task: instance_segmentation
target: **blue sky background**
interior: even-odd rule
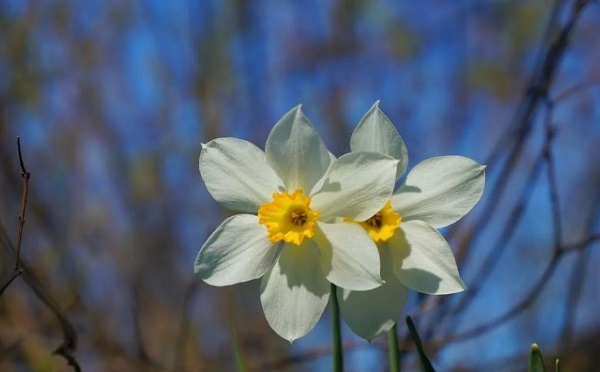
[[[0,83],[1,223],[14,232],[20,199],[20,181],[14,138],[21,136],[26,164],[32,176],[23,254],[76,327],[81,341],[76,355],[85,370],[123,367],[127,369],[233,366],[235,348],[250,367],[260,368],[286,357],[329,348],[328,314],[311,333],[290,346],[269,329],[259,304],[257,282],[220,289],[199,283],[186,307],[185,292],[193,282],[192,263],[202,243],[227,214],[211,199],[201,181],[197,166],[200,144],[218,136],[239,137],[263,146],[272,125],[286,112],[299,103],[332,151],[339,155],[349,150],[349,137],[355,125],[376,100],[404,137],[412,166],[431,156],[460,154],[486,164],[503,135],[512,143],[513,120],[539,56],[549,48],[543,37],[553,1],[307,1],[303,2],[257,1],[8,1],[0,3]],[[546,162],[534,180],[527,180],[544,145],[544,110],[538,110],[532,131],[493,213],[484,215],[509,149],[502,149],[500,161],[489,164],[485,198],[464,220],[444,231],[454,249],[468,249],[468,257],[458,262],[466,285],[479,290],[459,318],[442,317],[443,306],[414,295],[406,308],[430,342],[471,329],[507,311],[526,295],[549,263],[554,242]],[[582,13],[548,94],[555,104],[549,117],[557,132],[551,147],[556,169],[563,244],[576,243],[599,230],[600,150],[600,49],[596,48],[600,25],[600,6],[591,3]],[[596,241],[580,253],[566,253],[536,302],[514,319],[486,333],[458,342],[445,343],[432,357],[439,370],[479,370],[487,365],[521,371],[524,365],[502,364],[516,357],[526,361],[528,346],[535,341],[550,353],[566,354],[580,337],[598,332],[600,246]],[[62,366],[62,359],[50,356],[61,331],[24,283],[16,283],[2,300],[0,320],[8,340],[24,339],[19,350],[0,361],[0,366]],[[387,362],[383,337],[369,346],[344,328],[349,370],[383,369]],[[285,366],[290,370],[327,369],[331,361],[327,353]],[[476,274],[495,246],[504,246],[485,282],[476,284]],[[568,312],[573,271],[580,272],[581,295],[573,313]],[[523,217],[514,221],[510,214],[526,186],[532,191],[523,200]],[[565,1],[552,34],[556,34],[569,18],[571,2]],[[183,344],[177,344],[182,319],[188,322]],[[12,258],[5,254],[0,262],[7,276]],[[475,225],[480,229],[470,245],[462,247]],[[404,358],[408,369],[417,360],[413,351]],[[506,236],[502,229],[515,221],[514,235]],[[454,307],[465,294],[445,298]],[[570,96],[560,98],[562,92],[582,84]],[[407,333],[401,318],[401,338]],[[424,313],[421,304],[433,304]],[[148,360],[138,357],[142,349]]]

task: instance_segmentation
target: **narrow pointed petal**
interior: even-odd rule
[[[282,117],[272,130],[267,140],[266,147],[266,153],[267,161],[283,181],[287,190],[294,191],[301,188],[306,194],[310,193],[314,186],[324,175],[331,164],[332,159],[320,136],[302,112],[301,107],[297,106]]]
[[[331,224],[318,222],[319,230],[314,238],[321,251],[321,265],[326,276],[329,281],[339,287],[356,290],[368,290],[380,286],[383,282],[380,276],[380,263],[379,254],[376,246],[362,227],[354,223],[335,223]]]
[[[485,181],[485,167],[468,158],[460,156],[443,156],[428,159],[420,163],[410,171],[403,185],[392,197],[392,207],[401,214],[403,221],[418,220],[426,222],[433,227],[440,228],[456,222],[472,209],[483,193]]]
[[[320,268],[318,249],[312,240],[307,240],[300,246],[285,244],[278,260],[271,270],[264,276],[261,282],[261,302],[267,320],[273,330],[282,337],[291,342],[309,332],[316,324],[320,318],[328,302],[330,290],[330,284],[325,278]]]
[[[258,224],[258,217],[253,215],[241,214],[226,219],[211,235],[200,250],[195,262],[194,269],[195,273],[208,284],[216,286],[226,286],[255,279],[261,277],[274,265],[279,249],[268,240],[265,227]]]
[[[336,217],[345,217],[360,221],[368,219],[380,210],[390,198],[394,187],[397,161],[386,155],[380,153],[359,151],[346,154],[337,159],[331,167],[322,186],[312,197],[312,206],[319,211],[321,221],[327,221]]]
[[[394,274],[387,246],[383,245],[380,248],[382,264],[382,276],[385,282],[382,286],[368,291],[361,291],[339,290],[337,294],[341,312],[346,322],[355,333],[366,340],[370,341],[382,333],[390,330],[397,321],[404,308],[407,297],[407,287],[402,284]]]
[[[409,221],[401,223],[399,231],[387,243],[390,249],[395,274],[402,283],[410,288],[420,292],[431,294],[446,294],[460,292],[466,288],[459,274],[453,253],[444,238],[432,227],[421,221]]]
[[[202,149],[199,159],[199,167],[201,175],[208,190],[212,197],[228,209],[246,212],[255,213],[262,204],[272,200],[272,194],[282,187],[282,182],[268,164],[264,152],[249,142],[233,138],[218,138],[202,145]]]
[[[377,101],[363,117],[354,131],[351,137],[350,144],[352,151],[367,151],[380,152],[388,155],[398,160],[396,176],[396,180],[400,178],[404,173],[408,164],[408,156],[406,147],[403,140],[394,126],[384,113],[379,109],[379,101]]]

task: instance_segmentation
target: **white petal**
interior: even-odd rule
[[[407,297],[407,287],[402,284],[394,274],[387,246],[383,245],[380,248],[382,264],[382,276],[385,282],[382,286],[368,291],[354,291],[338,289],[337,294],[341,312],[346,322],[355,333],[361,337],[369,341],[381,334],[382,332],[389,331],[397,321],[405,305]]]
[[[403,140],[394,126],[384,113],[379,108],[379,101],[377,101],[363,117],[354,131],[351,137],[350,144],[352,151],[371,151],[384,153],[398,160],[396,179],[399,179],[405,171],[408,163],[408,156],[406,147]]]
[[[449,246],[443,237],[432,227],[421,221],[401,222],[400,228],[392,238],[387,243],[390,248],[395,273],[399,280],[405,285],[420,292],[431,294],[446,294],[460,292],[466,288],[460,277],[454,256]]]
[[[335,223],[331,224],[318,222],[319,231],[315,234],[315,241],[321,250],[321,265],[328,280],[339,287],[356,290],[368,290],[380,286],[383,282],[380,276],[380,262],[377,247],[362,227],[355,223]]]
[[[201,248],[194,265],[194,271],[199,277],[209,284],[217,286],[225,286],[247,281],[261,277],[273,266],[280,248],[268,241],[266,228],[258,223],[258,216],[242,214],[230,217],[223,222],[211,235]]]
[[[393,191],[395,179],[397,161],[386,155],[380,153],[359,151],[346,154],[342,156],[334,162],[325,178],[324,184],[312,197],[312,207],[320,213],[320,220],[327,221],[336,217],[345,217],[360,221],[370,218],[382,208],[389,199]]]
[[[392,207],[401,214],[403,221],[416,220],[422,220],[434,227],[439,228],[454,223],[470,211],[480,198],[483,192],[485,181],[485,167],[468,158],[460,156],[443,156],[428,159],[420,163],[410,171],[403,185],[392,197]]]
[[[261,205],[272,200],[272,194],[282,187],[282,182],[268,164],[264,152],[249,142],[233,138],[218,138],[202,145],[199,161],[200,173],[209,192],[213,198],[227,208],[234,210],[246,212],[256,212]]]
[[[323,177],[313,186],[312,190],[319,190],[323,185],[326,180],[325,177]],[[331,160],[331,164],[333,164],[336,160],[337,159],[335,155],[330,152],[329,155]]]
[[[332,159],[320,136],[302,112],[301,107],[297,106],[284,115],[273,128],[267,140],[265,149],[268,162],[283,181],[287,190],[291,192],[301,188],[308,195],[314,186],[323,176],[331,165]]]
[[[330,291],[330,284],[325,278],[319,266],[319,254],[318,249],[312,240],[306,239],[301,246],[289,245],[284,246],[277,262],[273,267],[263,278],[261,282],[261,302],[267,321],[275,332],[290,342],[308,333],[316,324],[320,318],[328,302]]]

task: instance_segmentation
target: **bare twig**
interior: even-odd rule
[[[15,263],[14,268],[15,271],[20,271],[20,252],[22,237],[23,229],[25,221],[25,213],[27,204],[30,174],[26,169],[24,163],[22,155],[21,146],[19,137],[17,137],[17,142],[19,161],[20,166],[21,170],[21,175],[23,182],[23,188],[20,211],[18,219],[19,223],[17,237],[17,250]]]
[[[63,343],[55,349],[54,354],[64,357],[69,365],[77,372],[82,371],[72,353],[76,349],[77,341],[77,335],[72,325],[68,320],[62,311],[35,276],[33,272],[21,257],[20,252],[24,224],[25,222],[25,213],[27,205],[30,173],[26,170],[20,144],[20,140],[17,136],[17,141],[19,160],[23,182],[23,188],[20,211],[18,218],[17,244],[13,245],[3,225],[0,223],[0,245],[4,246],[7,251],[12,252],[15,256],[15,262],[11,278],[4,284],[0,290],[0,296],[15,278],[22,275],[26,283],[34,292],[37,296],[57,317],[63,331],[64,338]]]
[[[77,335],[73,326],[58,305],[47,291],[31,269],[25,260],[21,258],[20,262],[20,266],[23,272],[22,275],[25,282],[33,291],[40,300],[54,313],[58,320],[62,329],[64,338],[63,343],[56,348],[54,353],[64,357],[67,361],[73,367],[76,372],[81,370],[72,354],[75,350],[77,345]],[[8,252],[16,253],[16,248],[10,239],[3,225],[0,222],[0,243]]]
[[[6,282],[0,288],[0,296],[2,296],[2,295],[6,289],[16,278],[22,274],[22,270],[16,270],[18,271],[13,270],[10,276]]]
[[[16,278],[22,274],[20,255],[22,236],[25,219],[25,215],[28,196],[30,173],[26,170],[23,159],[21,149],[20,138],[17,136],[17,143],[19,162],[21,170],[21,177],[23,181],[21,204],[18,220],[17,243],[16,247],[15,260],[12,273],[10,277],[0,289],[0,297],[6,289]]]

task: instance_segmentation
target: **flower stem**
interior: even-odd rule
[[[389,368],[389,372],[399,372],[399,363],[398,344],[397,327],[395,323],[394,326],[389,330],[388,335],[388,346]]]
[[[333,372],[343,372],[343,352],[341,340],[340,319],[340,314],[339,305],[336,293],[337,289],[335,285],[331,283],[331,314],[332,344],[332,348]]]

